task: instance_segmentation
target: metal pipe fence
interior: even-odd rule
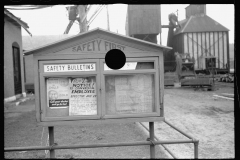
[[[60,149],[68,149],[89,148],[110,147],[131,146],[150,145],[150,158],[155,158],[155,145],[163,145],[163,146],[175,159],[176,157],[170,150],[165,147],[164,144],[177,144],[190,143],[194,143],[194,158],[198,158],[198,145],[199,141],[193,138],[179,129],[168,122],[164,121],[170,126],[184,135],[191,139],[185,140],[168,140],[162,141],[158,139],[154,136],[154,122],[149,122],[149,126],[150,138],[147,139],[147,141],[129,142],[110,143],[94,144],[88,144],[68,145],[61,145],[61,146],[56,143],[54,143],[54,128],[52,127],[48,127],[49,131],[49,146],[40,146],[20,147],[8,147],[4,148],[4,152],[26,151],[43,150],[49,150],[50,152],[50,158],[55,158],[55,151],[53,150]]]
[[[188,140],[174,140],[172,141],[177,141],[178,143],[176,144],[187,143],[193,143],[194,145],[194,158],[197,159],[198,157],[198,148],[199,140],[197,140],[190,135],[184,132],[178,128],[167,121],[166,120],[165,118],[164,122],[171,127],[182,134],[188,138],[190,139]],[[177,156],[170,151],[164,144],[161,144],[166,151],[174,158],[177,159]],[[149,131],[148,128],[146,128],[140,121],[139,123],[148,131]],[[160,141],[155,135],[154,138],[158,141]],[[170,143],[173,144],[175,143]],[[167,144],[166,142],[165,144]],[[168,144],[170,144],[169,142]]]

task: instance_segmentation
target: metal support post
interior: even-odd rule
[[[194,143],[194,158],[197,159],[198,159],[198,147],[199,141],[198,141]]]
[[[150,136],[150,141],[153,143],[152,141],[154,141],[154,122],[149,122],[149,126]],[[150,146],[150,158],[155,158],[155,145],[153,144],[151,145]]]
[[[49,146],[53,146],[54,144],[54,127],[48,127],[49,135]],[[55,158],[55,150],[54,149],[50,149],[50,158]]]

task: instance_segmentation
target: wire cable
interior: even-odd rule
[[[91,21],[88,22],[90,23],[86,24],[89,26],[92,22],[94,20],[104,7],[103,5],[99,10]]]
[[[98,7],[91,17],[88,21],[91,21],[92,19],[96,14],[102,6],[102,5]]]

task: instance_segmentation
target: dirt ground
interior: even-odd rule
[[[165,117],[169,122],[183,131],[188,134],[199,140],[199,158],[235,158],[234,127],[234,101],[218,98],[214,98],[213,94],[214,95],[221,95],[221,93],[229,93],[234,94],[234,83],[218,83],[217,86],[218,90],[214,91],[202,91],[200,90],[194,91],[194,89],[189,87],[173,88],[165,89],[164,93],[164,97]],[[155,122],[155,135],[161,140],[188,139],[178,132],[171,128],[163,122]],[[177,158],[194,158],[194,149],[193,144],[172,144],[170,145],[166,145],[174,154]],[[149,124],[144,123],[145,127]]]
[[[119,123],[115,124],[107,124],[84,126],[58,126],[54,127],[54,134],[55,142],[60,145],[65,145],[88,144],[109,143],[126,142],[145,141],[148,137],[137,125],[136,123]],[[4,147],[15,147],[38,146],[43,146],[47,145],[47,133],[48,135],[47,127],[37,126],[36,119],[36,113],[34,109],[34,100],[24,102],[24,103],[18,106],[6,107],[4,126]],[[140,159],[145,158],[150,158],[150,147],[147,145],[143,146],[114,147],[94,148],[75,149],[55,150],[55,157],[58,158],[70,159],[75,158],[91,158],[95,159],[102,158],[136,158]],[[23,159],[27,158],[36,159],[43,159],[50,156],[48,154],[46,155],[45,151],[20,151],[16,152],[5,152],[5,159]],[[164,151],[162,151],[157,145],[156,150],[156,158],[169,158]]]
[[[199,140],[199,158],[235,158],[234,127],[234,101],[214,97],[213,95],[221,95],[221,93],[234,93],[234,84],[219,83],[216,91],[204,91],[200,90],[194,91],[194,89],[189,87],[174,88],[170,87],[165,88],[164,95],[164,112],[166,120],[190,135]],[[45,128],[36,125],[34,106],[33,100],[14,107],[7,107],[7,111],[4,115],[5,119],[4,124],[4,140],[5,147],[33,146],[46,145],[46,138],[47,132]],[[63,127],[56,127],[56,142],[60,144],[99,143],[115,142],[119,141],[124,142],[132,140],[139,141],[146,139],[148,137],[133,123],[127,124],[116,124],[100,126],[78,127],[73,127],[69,126]],[[85,149],[63,150],[57,150],[56,154],[60,158],[149,158],[149,146],[142,146],[138,147],[111,147],[99,149]],[[182,140],[187,138],[168,126],[163,122],[155,122],[155,135],[161,140]],[[166,145],[174,154],[178,158],[194,158],[194,150],[193,144],[172,144]],[[5,153],[5,158],[45,158],[45,151],[28,151],[26,152],[9,152]],[[157,148],[157,157],[166,158],[170,156]],[[149,123],[143,123],[147,128]]]

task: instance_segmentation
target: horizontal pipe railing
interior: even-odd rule
[[[177,159],[175,155],[163,144],[162,143],[163,148],[168,151],[168,152],[173,158]],[[150,130],[140,122],[139,123],[148,131]],[[160,141],[155,135],[154,138],[158,141]]]
[[[193,142],[197,142],[199,140],[195,140],[195,138],[194,138],[190,135],[186,133],[185,133],[180,129],[174,126],[165,119],[164,122],[166,123],[173,128],[184,135],[185,136],[191,139],[192,139]]]
[[[90,148],[107,147],[112,147],[125,146],[129,146],[146,145],[152,145],[152,142],[156,145],[165,144],[171,144],[188,143],[193,143],[192,140],[168,140],[164,141],[152,141],[153,142],[148,141],[131,142],[117,143],[113,143],[103,144],[105,143],[99,144],[93,144],[77,145],[59,146],[58,145],[50,146],[41,146],[23,147],[12,147],[4,148],[4,150],[5,152],[18,151],[37,150],[47,150],[66,149],[83,148]]]

